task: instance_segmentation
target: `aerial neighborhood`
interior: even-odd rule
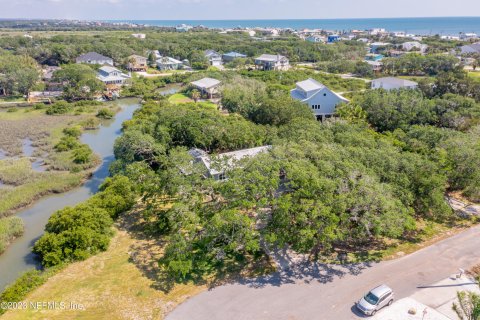
[[[428,18],[389,20],[367,19],[368,27],[356,30],[357,20],[320,28],[316,20],[256,21],[239,21],[165,22],[152,21],[0,20],[0,315],[10,319],[269,319],[370,319],[447,320],[470,319],[480,308],[480,74],[480,38],[462,17],[454,27],[411,27],[411,23],[431,23]],[[103,7],[128,6],[126,1],[107,1]],[[54,308],[57,300],[70,303],[70,309]],[[205,3],[184,1],[178,6],[199,7]],[[140,9],[156,7],[153,0],[138,5]],[[71,4],[49,1],[61,7]]]

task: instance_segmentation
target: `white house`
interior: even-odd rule
[[[262,146],[248,149],[244,149],[220,154],[212,159],[210,155],[204,151],[199,149],[192,149],[188,152],[194,159],[194,163],[201,163],[205,168],[205,176],[208,177],[213,178],[218,181],[227,179],[225,171],[239,165],[238,162],[245,159],[253,157],[261,153],[266,152],[271,149],[271,146]]]
[[[426,51],[428,47],[426,44],[421,44],[420,42],[414,41],[409,41],[411,42],[406,42],[402,44],[403,51],[404,50],[409,52],[413,50],[417,50],[421,52],[422,53],[426,52]]]
[[[102,55],[95,52],[89,52],[87,53],[82,55],[76,58],[76,63],[96,64],[103,65],[108,65],[113,66],[114,64],[113,59]]]
[[[288,70],[290,67],[289,60],[284,56],[278,54],[276,55],[266,54],[262,54],[262,55],[256,58],[255,59],[255,65],[256,65],[258,69],[265,70]]]
[[[183,65],[182,61],[180,61],[171,57],[162,57],[157,60],[156,59],[157,68],[160,70],[176,70],[180,69]]]
[[[374,89],[395,90],[398,89],[415,89],[418,87],[418,83],[416,82],[404,79],[391,77],[386,77],[382,78],[376,79],[371,82],[371,88]]]
[[[123,73],[118,69],[114,67],[108,66],[104,66],[99,69],[99,71],[97,75],[97,79],[98,79],[107,85],[122,85],[126,83],[131,77],[128,75]]]
[[[350,101],[339,94],[332,91],[324,85],[313,79],[309,78],[307,80],[296,83],[296,88],[291,91],[291,97],[296,100],[298,100],[309,105],[317,119],[323,119],[332,116],[336,110],[336,106],[342,103],[347,103]]]
[[[140,33],[134,33],[136,34],[132,34],[132,37],[139,39],[144,39],[146,38],[146,34]]]
[[[210,65],[213,66],[218,66],[222,65],[223,61],[222,60],[222,55],[217,52],[213,50],[206,50],[204,53],[205,56],[208,60]]]
[[[325,37],[320,36],[316,35],[311,35],[305,38],[305,40],[309,42],[316,43],[325,43],[326,41]]]

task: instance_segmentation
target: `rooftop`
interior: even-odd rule
[[[112,58],[107,57],[95,52],[89,52],[82,55],[80,55],[77,59],[82,61],[103,60],[112,60]]]
[[[296,82],[297,87],[298,87],[304,91],[307,92],[323,89],[325,86],[321,83],[311,78],[308,79],[297,83]]]
[[[270,61],[274,62],[279,61],[283,58],[287,58],[281,55],[263,54],[262,55],[256,58],[256,60],[269,61]]]
[[[220,84],[221,82],[218,80],[211,78],[202,78],[202,79],[195,81],[191,82],[191,84],[197,87],[207,89],[214,87]]]
[[[393,85],[402,86],[411,86],[418,85],[418,83],[416,82],[404,79],[392,77],[385,77],[383,78],[379,78],[372,81],[386,83]]]

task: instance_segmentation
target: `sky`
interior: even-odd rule
[[[41,18],[99,20],[140,20],[216,20],[239,19],[302,19],[367,18],[468,16],[480,15],[480,0],[370,0],[366,1],[356,0],[0,0],[0,18]]]

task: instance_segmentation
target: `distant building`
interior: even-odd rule
[[[271,148],[271,146],[262,146],[248,149],[244,149],[220,154],[212,160],[211,156],[203,150],[197,149],[193,149],[189,150],[189,154],[193,157],[195,163],[201,163],[205,170],[205,177],[212,178],[218,181],[227,180],[226,170],[239,166],[239,161],[254,157],[261,153],[268,152]]]
[[[193,29],[193,27],[185,24],[182,24],[177,26],[176,25],[175,30],[178,32],[187,32],[192,29]]]
[[[289,60],[284,56],[280,55],[262,54],[262,55],[256,58],[255,61],[255,65],[256,65],[258,69],[265,70],[277,70],[279,71],[284,70],[288,70],[290,67]]]
[[[333,35],[328,35],[327,39],[327,43],[333,43],[337,42],[341,40],[340,36],[336,34],[331,34]]]
[[[465,45],[461,47],[460,46],[461,54],[480,54],[480,43],[475,43],[473,44]]]
[[[395,90],[400,89],[415,89],[418,87],[418,83],[416,82],[404,79],[392,77],[384,77],[386,78],[381,78],[373,80],[371,84],[371,88],[374,89]]]
[[[316,43],[324,43],[326,42],[324,37],[320,36],[312,35],[305,38],[305,40],[309,42]]]
[[[380,72],[383,68],[383,62],[379,61],[368,61],[368,60],[366,61],[371,68],[373,72]]]
[[[146,38],[146,34],[140,33],[135,33],[137,34],[132,34],[132,37],[139,39],[144,39]]]
[[[128,70],[133,71],[146,71],[148,66],[147,59],[148,58],[138,55],[132,55],[128,57],[127,68]]]
[[[375,42],[370,44],[370,52],[373,53],[378,53],[379,50],[382,49],[390,47],[392,45],[389,43],[379,42]]]
[[[228,62],[230,62],[238,58],[246,58],[247,56],[247,55],[236,52],[228,52],[230,53],[223,54],[222,59],[223,57],[223,61]]]
[[[178,60],[171,57],[165,57],[167,56],[163,57],[162,57],[156,61],[158,70],[177,70],[183,67],[183,62]]]
[[[422,53],[426,52],[426,51],[428,47],[426,44],[421,44],[420,42],[414,41],[410,41],[412,42],[406,42],[402,44],[403,51],[404,50],[408,52],[413,51],[418,51]]]
[[[223,61],[222,60],[222,55],[217,52],[213,50],[206,50],[204,53],[205,56],[208,60],[210,65],[213,66],[218,66],[222,65]]]
[[[76,63],[95,64],[104,65],[108,65],[113,66],[114,64],[113,59],[102,55],[95,52],[89,52],[87,53],[82,55],[76,58]]]
[[[368,31],[368,34],[373,36],[386,34],[387,33],[386,29],[382,28],[373,28]]]
[[[316,80],[310,78],[306,80],[296,83],[296,88],[291,91],[291,97],[304,103],[309,105],[317,119],[323,119],[332,116],[336,110],[336,106],[342,103],[348,103],[349,100],[334,92]]]
[[[125,84],[131,77],[128,75],[123,73],[118,69],[114,67],[110,66],[104,66],[99,69],[97,76],[97,80],[98,79],[107,85],[118,85],[120,86]]]
[[[195,81],[191,82],[190,84],[197,89],[203,94],[201,95],[206,95],[210,98],[211,98],[219,92],[218,90],[220,86],[221,82],[218,80],[211,78],[202,78],[202,79]]]
[[[475,33],[461,33],[459,38],[461,39],[459,40],[468,41],[478,39],[478,35]]]

